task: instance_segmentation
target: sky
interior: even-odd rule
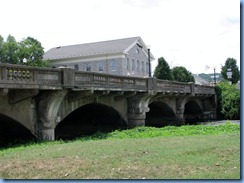
[[[237,64],[240,68],[240,0],[34,0],[0,0],[0,14],[1,20],[0,35],[6,39],[9,34],[15,37],[16,41],[20,41],[29,36],[39,40],[46,51],[54,47],[117,39],[140,36],[146,45],[150,45],[151,51],[155,58],[151,65],[153,71],[158,63],[158,58],[163,57],[167,61],[171,68],[177,66],[182,66],[194,74],[201,73],[213,73],[214,67],[217,73],[221,71],[221,65],[224,65],[227,58],[233,58],[237,60]]]

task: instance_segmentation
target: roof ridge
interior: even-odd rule
[[[140,39],[142,37],[138,36],[134,36],[136,37],[131,37],[116,39],[115,39],[100,41],[90,42],[78,44],[68,45],[62,46],[52,47],[55,48],[62,48],[67,47],[78,46],[88,44],[105,43],[103,42],[106,42],[117,41],[129,39],[133,39],[134,38],[135,39],[136,38]]]

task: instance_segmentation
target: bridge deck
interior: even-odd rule
[[[61,69],[41,68],[24,66],[8,64],[0,64],[0,89],[28,89],[51,90],[60,90],[64,89],[77,90],[98,90],[121,91],[129,91],[144,92],[153,91],[159,93],[191,94],[204,95],[214,95],[215,91],[214,87],[209,86],[197,85],[193,83],[186,83],[162,80],[159,80],[155,78],[143,78],[123,76],[113,75],[98,73],[78,71],[74,71],[74,69],[65,68]]]

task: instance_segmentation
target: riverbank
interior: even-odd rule
[[[184,127],[167,127],[169,132],[167,136],[161,136],[150,138],[120,138],[106,139],[76,140],[67,142],[61,141],[41,143],[10,148],[0,151],[0,178],[9,179],[240,179],[240,132],[233,129],[230,132],[226,131],[220,134],[216,134],[212,129],[221,129],[230,125],[212,126],[201,126],[204,130],[205,134],[199,134],[187,135],[189,128],[199,128],[200,126],[195,125],[193,126],[186,126],[187,130],[181,129]],[[133,133],[139,134],[145,132],[138,130]],[[172,136],[172,133],[179,134]]]
[[[196,124],[201,125],[222,125],[226,124],[227,121],[231,123],[240,125],[240,120],[218,120],[218,121],[204,122],[199,122]]]

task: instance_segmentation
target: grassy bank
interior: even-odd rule
[[[210,128],[202,127],[202,132],[198,129],[197,132],[193,129],[191,134],[189,129],[191,129],[201,128],[196,126],[169,127],[157,129],[144,127],[135,129],[115,132],[106,135],[101,134],[88,138],[84,138],[66,142],[62,141],[48,142],[10,148],[0,150],[0,177],[6,179],[10,178],[27,179],[41,179],[45,178],[52,179],[120,179],[124,178],[129,179],[240,179],[240,138],[239,125],[232,125],[228,124]]]

